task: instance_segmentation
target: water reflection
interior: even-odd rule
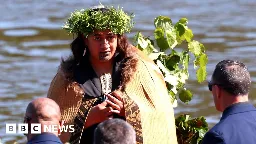
[[[25,137],[19,134],[13,135],[5,135],[5,123],[16,122],[21,122],[25,111],[26,106],[32,99],[46,95],[50,82],[56,72],[61,57],[66,57],[70,54],[69,45],[74,36],[69,36],[60,28],[72,10],[88,7],[99,3],[92,0],[82,0],[78,1],[62,0],[51,1],[47,0],[41,2],[29,0],[9,0],[7,1],[2,1],[0,7],[1,14],[0,27],[0,67],[1,71],[0,76],[0,137],[4,143],[13,143],[14,140],[20,143],[25,143]],[[185,17],[189,18],[189,26],[193,31],[196,39],[204,43],[207,49],[207,53],[209,57],[209,63],[207,69],[210,76],[216,63],[223,59],[227,58],[241,60],[248,66],[251,73],[253,82],[251,95],[251,100],[256,105],[256,98],[252,96],[255,91],[256,69],[254,62],[256,57],[255,41],[256,37],[255,14],[256,12],[254,0],[236,0],[238,1],[227,0],[219,2],[214,0],[196,0],[192,1],[188,0],[180,1],[176,0],[170,1],[161,0],[157,1],[147,0],[133,0],[127,1],[109,0],[105,0],[101,3],[109,5],[112,4],[116,6],[119,5],[129,12],[134,12],[136,16],[135,19],[136,23],[133,32],[127,35],[131,39],[136,31],[142,31],[144,35],[148,36],[152,35],[154,27],[153,22],[154,18],[159,15],[166,15],[171,17],[173,22],[177,22],[180,18]],[[194,94],[194,99],[187,105],[180,103],[178,108],[175,109],[176,114],[183,113],[189,113],[193,116],[205,116],[212,127],[220,118],[220,113],[215,110],[211,94],[207,89],[207,83],[198,84],[195,80],[195,72],[191,66],[191,78],[188,82],[187,87],[191,89]]]
[[[7,36],[13,37],[12,36],[14,37],[25,36],[33,36],[39,33],[38,32],[38,31],[31,29],[24,29],[22,30],[10,30],[4,31],[4,35]]]

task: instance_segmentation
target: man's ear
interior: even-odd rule
[[[214,85],[216,93],[217,100],[218,99],[220,99],[222,95],[221,96],[222,90],[218,85]]]
[[[58,135],[61,135],[61,131],[63,124],[64,126],[65,121],[63,120],[62,120],[59,122]]]

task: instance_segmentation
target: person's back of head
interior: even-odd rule
[[[136,135],[135,131],[131,125],[125,121],[121,119],[109,119],[111,120],[107,120],[99,124],[95,130],[94,137],[94,144],[135,144],[136,142]]]
[[[223,60],[217,64],[212,76],[211,84],[214,85],[218,85],[225,90],[225,91],[234,96],[241,96],[248,95],[250,89],[251,81],[250,75],[246,66],[241,62],[233,60]]]
[[[25,115],[24,122],[29,124],[30,125],[32,123],[40,123],[42,127],[42,133],[44,129],[43,128],[44,126],[55,125],[59,125],[61,120],[61,116],[60,109],[57,103],[51,99],[47,98],[37,98],[28,104]],[[34,135],[31,134],[29,130],[29,135],[28,133],[27,137],[29,141]],[[55,132],[55,133],[53,132],[53,134],[57,135],[59,134]]]

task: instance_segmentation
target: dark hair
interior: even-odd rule
[[[244,95],[248,94],[250,89],[251,81],[250,74],[248,71],[247,67],[242,62],[231,60],[223,60],[217,64],[212,76],[212,80],[211,83],[214,84],[218,85],[226,91],[231,94],[236,95],[234,96]]]
[[[115,118],[116,119],[113,119],[107,120],[99,124],[95,130],[94,135],[94,144],[135,144],[136,142],[136,135],[135,131],[131,125],[125,121],[124,120]]]

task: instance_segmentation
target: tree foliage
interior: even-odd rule
[[[180,144],[196,144],[201,143],[202,139],[204,135],[208,130],[208,125],[204,117],[194,118],[195,119],[190,118],[190,116],[186,114],[185,114],[178,116],[176,119],[176,126],[178,142]]]
[[[205,48],[203,44],[193,39],[193,34],[192,30],[187,27],[188,21],[186,18],[181,18],[178,22],[174,24],[170,18],[166,16],[158,16],[154,21],[155,30],[154,31],[154,38],[146,37],[140,32],[137,33],[134,38],[134,45],[144,52],[153,60],[160,69],[164,77],[167,86],[168,92],[171,97],[173,103],[176,103],[178,97],[182,102],[187,103],[192,100],[193,94],[185,87],[186,81],[189,77],[189,73],[188,68],[192,57],[194,58],[193,62],[193,66],[196,71],[196,76],[199,83],[203,82],[206,78],[206,66],[208,62],[208,58],[205,52]],[[202,137],[208,129],[207,123],[203,117],[192,119],[187,115],[182,115],[176,118],[177,136],[180,144],[195,144],[200,143]],[[180,51],[180,46],[185,44],[188,46]],[[203,123],[199,126],[193,124],[198,122]],[[176,48],[179,47],[179,50]]]

